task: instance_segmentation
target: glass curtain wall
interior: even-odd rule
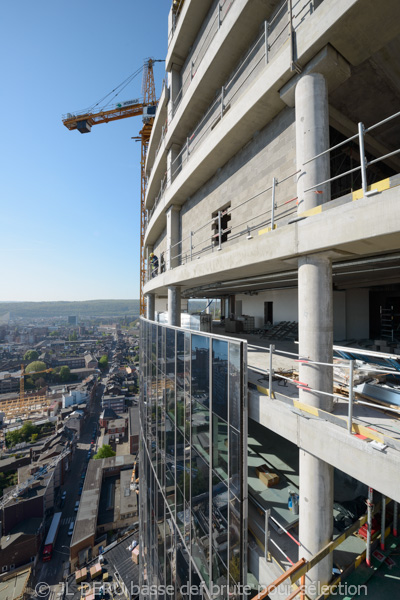
[[[142,598],[155,597],[169,599],[220,599],[239,597],[241,586],[246,585],[247,561],[247,380],[247,347],[245,342],[172,327],[141,319],[140,482],[140,549]]]

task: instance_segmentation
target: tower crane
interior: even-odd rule
[[[70,130],[77,130],[81,133],[89,133],[93,125],[109,122],[140,115],[143,117],[143,125],[138,137],[134,138],[141,141],[141,183],[140,206],[140,315],[145,317],[145,303],[143,290],[145,281],[146,267],[144,248],[144,238],[147,218],[145,208],[146,179],[145,170],[145,164],[148,146],[157,106],[153,69],[154,63],[164,61],[150,58],[145,61],[143,68],[143,77],[142,81],[143,101],[139,103],[139,98],[115,104],[112,109],[93,112],[88,110],[73,114],[69,113],[62,118],[63,124]]]

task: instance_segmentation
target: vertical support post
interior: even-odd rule
[[[271,230],[274,230],[275,224],[274,225],[275,211],[275,196],[276,186],[277,182],[275,177],[273,177],[272,186],[272,197],[271,216]]]
[[[273,353],[275,349],[275,346],[271,344],[269,347],[269,398],[272,399],[273,393],[272,387],[273,375]]]
[[[361,173],[362,183],[362,187],[364,195],[366,194],[367,190],[367,181],[366,162],[364,144],[364,127],[363,123],[359,122],[358,125],[359,143],[360,157]]]
[[[223,117],[224,107],[224,86],[222,86],[221,91],[221,121]]]
[[[222,239],[221,226],[221,211],[218,211],[218,250],[221,250]]]
[[[349,360],[349,395],[348,418],[348,431],[351,435],[352,431],[353,408],[354,392],[353,386],[354,378],[354,360]]]
[[[301,589],[300,596],[300,600],[306,600],[305,593],[305,583],[306,579],[304,574],[300,579],[300,585]]]
[[[268,549],[269,537],[269,525],[270,509],[269,509],[265,511],[265,535],[264,542],[265,550],[265,554],[264,556],[266,561],[269,561],[269,553]]]
[[[191,230],[190,235],[190,261],[192,261],[193,242],[192,239],[193,241],[193,233]]]
[[[190,155],[189,148],[189,137],[187,137],[187,143],[186,141],[187,151],[187,160],[189,157],[189,153]]]
[[[218,29],[220,29],[221,25],[221,12],[222,6],[221,8],[221,4],[219,1],[218,6]]]
[[[373,494],[373,490],[370,486],[368,489],[367,512],[367,531],[366,554],[366,563],[368,567],[371,567],[371,538],[372,522]]]
[[[169,269],[173,268],[172,267],[172,246],[170,243],[168,246],[168,256],[167,265],[169,265]]]
[[[398,533],[398,528],[397,530],[398,524],[398,504],[395,500],[393,506],[393,536],[396,537],[397,537]]]
[[[268,31],[269,25],[268,21],[264,21],[264,27],[265,45],[265,64],[268,64],[268,52],[269,48],[268,43]]]
[[[380,547],[382,551],[385,549],[385,532],[386,512],[386,496],[382,494],[381,518],[381,534]]]

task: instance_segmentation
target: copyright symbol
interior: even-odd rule
[[[50,587],[47,583],[43,582],[39,582],[35,587],[35,596],[38,597],[42,598],[46,597],[49,593],[50,591]]]

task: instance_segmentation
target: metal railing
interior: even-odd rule
[[[237,66],[231,74],[195,128],[188,134],[186,143],[172,163],[171,168],[171,182],[175,179],[194,151],[219,123],[227,112],[236,102],[249,86],[260,74],[294,31],[303,23],[307,15],[312,13],[313,0],[300,0],[291,8],[291,2],[285,0],[275,11],[268,21],[263,22],[257,37]],[[173,103],[173,116],[184,95],[184,85]],[[293,9],[299,10],[296,14]]]
[[[234,206],[219,211],[216,215],[205,221],[196,229],[191,231],[177,243],[167,248],[168,259],[166,268],[171,268],[172,263],[177,266],[184,264],[216,250],[220,250],[244,235],[248,239],[252,239],[252,232],[265,228],[276,229],[279,224],[288,224],[301,200],[289,192],[295,189],[293,178],[304,173],[304,167],[314,160],[354,140],[358,140],[360,151],[360,165],[316,184],[305,190],[305,192],[316,191],[324,184],[328,184],[355,171],[361,171],[362,177],[362,192],[366,198],[379,192],[374,188],[368,190],[367,181],[367,171],[370,166],[390,158],[400,153],[400,148],[390,151],[379,157],[368,161],[365,156],[364,145],[365,135],[375,130],[380,126],[400,117],[400,111],[366,128],[363,123],[358,123],[358,133],[335,145],[306,161],[302,168],[281,179],[273,176],[271,185],[263,189]],[[247,207],[243,218],[238,218],[237,222],[232,222],[226,227],[222,226],[224,217],[231,217],[236,211],[257,200],[256,217]],[[149,221],[164,194],[168,182],[165,174],[160,190],[153,208],[148,213]],[[205,228],[213,226],[214,231],[204,232]],[[260,198],[264,203],[260,207]],[[283,192],[279,191],[283,185]]]

